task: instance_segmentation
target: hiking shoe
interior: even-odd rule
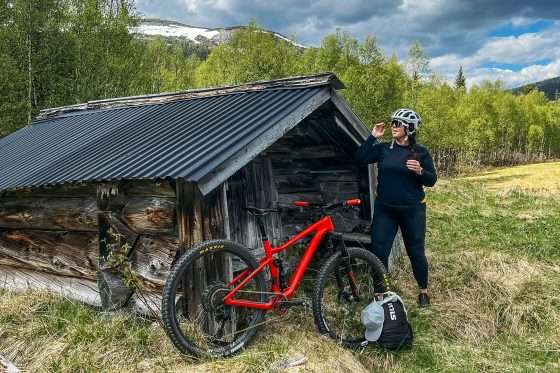
[[[430,299],[427,293],[420,293],[418,297],[418,305],[421,307],[426,307],[430,305]]]

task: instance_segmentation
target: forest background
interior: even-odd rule
[[[278,38],[260,28],[253,20],[247,27],[234,32],[227,41],[216,46],[197,44],[185,39],[143,38],[129,32],[141,20],[132,0],[3,0],[0,4],[0,138],[28,124],[41,109],[79,103],[97,99],[174,91],[329,71],[336,73],[346,86],[342,93],[356,114],[370,127],[380,121],[388,121],[391,112],[400,107],[411,107],[423,117],[423,125],[417,140],[430,148],[441,173],[453,174],[479,167],[517,164],[558,158],[560,154],[560,100],[550,101],[539,91],[528,89],[516,95],[504,88],[501,82],[486,82],[466,88],[466,78],[459,65],[456,80],[452,85],[431,72],[428,59],[418,41],[411,43],[407,60],[399,61],[396,56],[385,56],[372,35],[360,42],[342,30],[324,37],[319,47],[302,48]]]

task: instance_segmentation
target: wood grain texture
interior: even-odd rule
[[[127,199],[126,203],[121,212],[121,219],[135,232],[141,234],[150,234],[159,233],[168,234],[173,232],[175,228],[175,205],[176,201],[174,197],[170,197],[152,196],[149,195],[145,196],[132,196]]]
[[[98,268],[98,241],[96,232],[43,231],[39,230],[0,230],[0,264],[10,265],[69,276],[95,280],[95,274]]]
[[[69,230],[78,231],[88,231],[93,232],[97,231],[97,205],[94,197],[66,197],[62,198],[42,197],[25,197],[14,199],[4,197],[0,199],[0,227],[20,229],[24,228],[35,229]]]

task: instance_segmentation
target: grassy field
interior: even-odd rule
[[[427,372],[558,372],[560,366],[560,163],[545,163],[494,170],[458,178],[441,180],[428,193],[428,230],[427,243],[433,304],[430,309],[418,309],[415,304],[416,293],[408,262],[404,261],[401,269],[392,279],[407,304],[415,335],[414,347],[410,350],[393,353],[370,347],[361,352],[351,352],[316,334],[310,313],[293,310],[283,320],[270,322],[245,352],[228,359],[200,362],[184,359],[176,353],[157,322],[119,313],[110,315],[98,313],[85,306],[45,294],[33,293],[16,295],[8,292],[0,293],[0,352],[26,371],[33,372],[252,372],[275,371],[275,362],[283,358],[304,355],[308,363],[288,372]]]

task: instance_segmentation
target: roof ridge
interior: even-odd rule
[[[312,75],[293,76],[271,80],[262,80],[233,85],[219,86],[186,90],[182,91],[124,97],[96,100],[89,101],[85,103],[45,109],[41,110],[35,120],[42,120],[47,119],[71,112],[101,109],[140,106],[155,104],[160,104],[190,99],[216,96],[235,93],[258,91],[269,89],[292,88],[302,88],[325,85],[330,85],[336,90],[344,88],[343,84],[333,72],[324,72]]]

